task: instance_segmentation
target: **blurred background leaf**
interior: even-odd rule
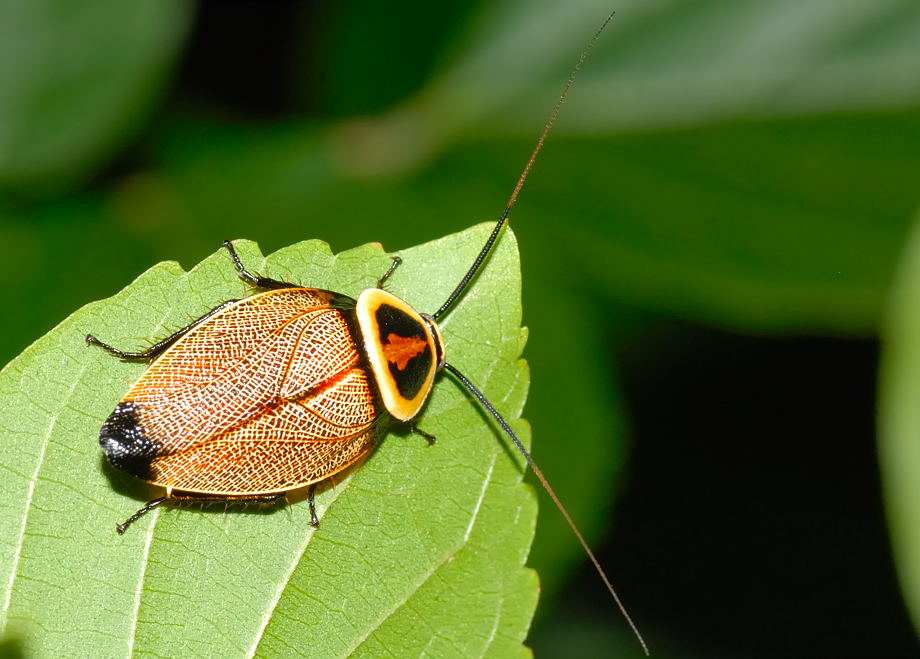
[[[39,0],[24,3],[13,0],[0,4],[0,58],[6,64],[0,68],[0,187],[18,192],[46,193],[80,182],[108,163],[137,131],[144,116],[148,114],[183,43],[193,6],[185,0],[144,0],[132,3],[119,3],[108,0],[88,0],[77,5],[59,0]]]
[[[67,157],[96,164],[73,175],[89,183],[63,195],[23,168],[0,205],[0,241],[15,246],[0,264],[8,309],[1,348],[8,359],[81,303],[109,295],[150,264],[167,258],[194,264],[226,237],[251,237],[270,250],[313,236],[328,240],[336,250],[376,239],[394,250],[497,216],[580,49],[611,8],[618,14],[586,64],[512,216],[521,245],[533,383],[528,417],[535,427],[535,455],[593,541],[608,540],[606,555],[641,623],[677,653],[736,654],[745,647],[745,620],[759,620],[785,633],[758,635],[760,650],[818,647],[825,653],[859,646],[853,630],[871,626],[894,646],[911,637],[891,570],[874,467],[872,380],[877,332],[896,263],[918,202],[920,116],[920,7],[907,0],[792,0],[738,4],[727,0],[581,1],[561,4],[542,0],[465,1],[439,7],[413,0],[397,10],[365,0],[331,3],[200,3],[169,89],[131,133],[105,120],[109,143],[126,145],[92,161],[76,146]],[[846,625],[824,605],[787,620],[766,594],[757,602],[744,599],[780,581],[699,546],[708,532],[715,548],[745,547],[755,565],[797,520],[816,555],[840,553],[826,528],[867,528],[863,559],[866,592],[885,604],[874,619]],[[545,620],[533,637],[536,649],[576,627],[597,640],[619,625],[597,585],[579,576],[556,598],[580,556],[545,500],[531,562],[541,573]],[[801,558],[782,574],[790,590],[823,593],[828,601],[849,602],[831,585],[840,566],[820,560],[821,577]],[[732,517],[728,529],[715,510],[727,500],[744,501],[737,487],[761,478],[774,496],[761,514]],[[744,463],[735,452],[759,442],[776,448]],[[95,18],[96,30],[122,31],[114,13]],[[808,450],[823,458],[818,472],[798,472]],[[156,98],[157,80],[148,79],[134,99]],[[185,35],[179,19],[158,52]],[[818,450],[833,428],[841,429],[832,449]],[[804,525],[810,510],[821,510],[823,525]],[[681,589],[702,594],[681,608]],[[714,496],[693,509],[697,490]],[[670,546],[694,565],[662,554]],[[69,100],[74,88],[61,85],[56,94]],[[674,498],[692,509],[675,516]],[[54,135],[61,127],[50,119],[43,132]],[[874,616],[853,605],[847,615]],[[118,40],[95,39],[101,49]],[[578,610],[578,626],[564,619]]]
[[[917,435],[920,422],[920,304],[920,233],[915,229],[905,250],[896,284],[892,293],[883,333],[885,343],[880,380],[880,455],[885,484],[885,494],[894,551],[906,601],[915,626],[920,628],[920,535],[916,521],[920,515],[920,445]]]

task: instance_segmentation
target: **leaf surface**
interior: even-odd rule
[[[225,253],[216,253],[185,274],[175,262],[158,264],[113,298],[85,306],[46,335],[0,372],[0,430],[5,442],[0,483],[0,590],[6,630],[25,637],[28,651],[38,656],[365,656],[427,654],[434,656],[514,656],[526,653],[522,644],[536,601],[536,575],[522,567],[534,532],[536,505],[532,491],[521,483],[521,462],[455,383],[442,376],[418,424],[439,438],[432,448],[413,435],[391,434],[365,464],[317,493],[321,527],[313,531],[305,502],[270,510],[167,508],[153,512],[119,537],[113,527],[156,491],[106,466],[96,440],[101,423],[144,366],[120,362],[82,342],[88,331],[118,346],[136,347],[184,325],[222,301],[245,293]],[[520,326],[520,279],[514,237],[508,232],[474,286],[441,325],[450,360],[476,382],[526,438],[527,426],[519,419],[528,386],[527,366],[519,359],[527,334]],[[386,269],[390,261],[379,246],[368,245],[333,256],[325,244],[309,240],[263,258],[254,243],[238,244],[243,261],[262,274],[356,296]],[[434,310],[484,243],[489,227],[485,225],[401,252],[404,262],[387,287],[421,310]]]

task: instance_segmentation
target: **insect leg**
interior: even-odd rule
[[[141,518],[151,510],[164,503],[170,503],[199,502],[204,503],[213,502],[236,503],[251,503],[272,504],[285,497],[285,492],[269,494],[225,496],[200,494],[173,494],[161,497],[148,502],[123,523],[116,525],[116,529],[119,534],[123,534],[131,524]]]
[[[378,279],[377,288],[382,289],[386,281],[393,273],[402,263],[402,259],[398,256],[392,256],[392,263],[386,272]]]
[[[228,300],[186,326],[142,351],[122,351],[103,342],[90,333],[86,335],[85,340],[87,344],[98,346],[110,354],[124,360],[136,360],[145,361],[153,359],[158,356],[189,331],[211,316],[212,316],[238,300]]]
[[[164,496],[148,502],[125,521],[116,525],[117,534],[124,534],[128,527],[133,523],[164,502],[168,498]]]
[[[310,524],[315,528],[319,526],[319,520],[316,513],[315,504],[315,491],[318,484],[314,483],[310,486],[308,493],[308,501],[311,518]]]
[[[247,270],[241,261],[231,241],[223,241],[222,246],[226,248],[230,254],[239,277],[245,281],[259,288],[270,289],[298,288],[299,285],[260,276]]]
[[[434,444],[436,440],[436,436],[419,429],[415,424],[411,423],[407,425],[409,429],[413,434],[417,434],[426,439],[429,447]]]

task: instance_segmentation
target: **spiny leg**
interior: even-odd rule
[[[388,269],[378,280],[377,284],[377,288],[383,289],[384,285],[387,280],[393,273],[402,263],[402,259],[398,256],[393,256],[391,265]]]
[[[229,252],[239,277],[245,281],[259,288],[267,289],[271,290],[275,289],[298,288],[298,285],[269,278],[263,277],[255,273],[248,271],[242,263],[231,241],[225,240],[222,244]]]
[[[150,361],[161,354],[185,334],[211,316],[238,301],[234,299],[225,302],[211,310],[187,326],[180,329],[164,339],[157,342],[145,350],[137,351],[123,351],[103,342],[91,334],[87,334],[85,339],[88,344],[98,346],[110,354],[124,360],[135,361]],[[226,240],[221,244],[229,251],[239,275],[244,280],[260,288],[273,289],[296,288],[298,285],[259,276],[248,271],[243,265],[231,242]]]
[[[272,504],[285,497],[285,492],[263,495],[245,495],[227,496],[196,494],[174,494],[165,496],[149,501],[124,522],[116,525],[116,529],[119,534],[125,533],[129,526],[155,508],[164,503],[202,502],[251,503]]]
[[[234,299],[225,302],[211,310],[187,326],[182,328],[144,350],[138,351],[123,351],[103,342],[91,334],[87,334],[85,339],[88,344],[98,346],[110,354],[124,360],[135,361],[148,361],[156,358],[185,334],[211,316],[238,301]],[[296,288],[298,285],[259,276],[248,271],[243,265],[231,242],[226,240],[222,244],[229,252],[240,277],[244,280],[260,288],[273,289]],[[391,267],[385,277],[395,268]]]
[[[117,534],[124,534],[129,526],[155,508],[162,504],[167,499],[166,495],[148,502],[125,521],[116,525]]]
[[[185,327],[180,329],[164,339],[141,351],[123,351],[103,342],[90,333],[85,336],[86,344],[98,346],[109,354],[124,360],[135,361],[148,361],[157,357],[184,335],[205,320],[237,301],[238,300],[228,300],[208,312]]]

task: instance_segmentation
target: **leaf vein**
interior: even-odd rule
[[[404,598],[379,617],[353,645],[342,656],[350,656],[367,641],[367,639],[401,608],[407,605],[412,596],[420,590],[441,568],[452,560],[456,551],[449,553],[436,564],[406,593]],[[475,505],[462,542],[460,548],[468,544],[471,531],[476,522],[480,512],[483,501],[493,476],[496,457],[494,454],[490,466],[485,476],[477,501]]]
[[[266,629],[273,616],[283,594],[293,574],[300,562],[315,534],[314,529],[309,529],[305,534],[304,541],[292,561],[283,579],[279,580],[279,585],[265,610],[259,627],[247,654],[248,659],[254,657],[261,640],[265,634]],[[339,496],[333,489],[334,495],[320,512],[324,513]]]
[[[148,528],[143,551],[140,563],[140,573],[134,595],[134,600],[131,618],[129,625],[128,647],[127,648],[126,657],[132,657],[134,650],[134,646],[136,638],[140,607],[143,594],[147,567],[149,563],[149,556],[157,520],[159,516],[159,508],[155,508],[150,514],[152,518]]]
[[[25,499],[22,517],[10,572],[10,576],[6,586],[2,610],[0,610],[0,632],[4,629],[12,599],[13,587],[16,579],[23,547],[26,536],[26,528],[30,514],[36,484],[38,480],[40,470],[44,462],[50,439],[56,427],[59,418],[59,414],[54,414],[44,435],[35,468],[30,478]],[[87,365],[83,364],[80,369],[78,376],[74,378],[62,402],[61,407],[67,407],[78,385],[86,371]]]

